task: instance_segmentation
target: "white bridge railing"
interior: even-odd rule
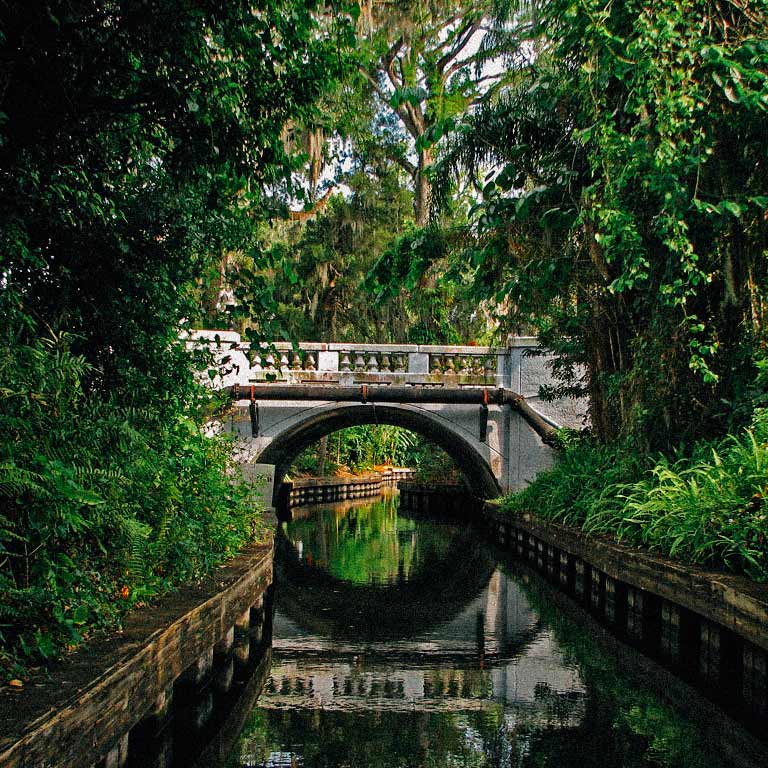
[[[515,369],[519,371],[521,355],[527,350],[538,350],[537,340],[531,337],[511,337],[506,347],[448,346],[398,344],[363,344],[302,342],[296,345],[284,342],[253,344],[242,341],[239,334],[228,331],[200,330],[192,333],[187,343],[207,346],[213,353],[218,372],[214,377],[214,386],[221,387],[267,383],[296,384],[318,383],[346,385],[364,384],[509,387],[513,382]]]

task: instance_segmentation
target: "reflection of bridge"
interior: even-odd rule
[[[444,666],[434,659],[393,664],[382,658],[372,662],[362,659],[359,666],[354,660],[343,664],[336,655],[276,660],[269,679],[257,705],[266,709],[311,709],[355,711],[374,711],[465,712],[489,709],[497,705],[540,709],[544,714],[561,703],[571,704],[572,714],[582,714],[580,705],[586,693],[577,671],[567,666],[561,659],[549,633],[543,632],[516,657],[497,662],[485,669]]]
[[[221,331],[200,331],[193,333],[194,343],[211,347],[220,373],[212,381],[216,388],[233,390],[237,406],[231,427],[239,434],[243,461],[276,464],[276,486],[297,454],[307,445],[336,430],[364,423],[388,423],[414,430],[441,446],[453,457],[475,494],[486,498],[523,485],[554,460],[552,449],[546,444],[554,426],[581,424],[580,406],[570,401],[543,402],[539,397],[539,386],[552,383],[551,374],[534,338],[512,338],[505,348],[444,346],[311,343],[254,346],[242,343],[238,334]]]
[[[348,633],[334,620],[323,621],[326,606],[322,595],[311,598],[298,612],[292,602],[296,591],[286,588],[285,579],[280,584],[280,607],[274,619],[275,635],[274,644],[275,658],[283,664],[297,664],[303,668],[308,664],[320,672],[332,666],[347,669],[349,674],[358,675],[371,669],[398,670],[423,676],[423,670],[440,670],[446,667],[463,675],[480,675],[485,682],[473,695],[509,700],[530,698],[519,690],[520,685],[533,691],[538,683],[545,683],[554,690],[570,690],[576,673],[562,664],[548,632],[543,630],[537,615],[528,604],[525,594],[514,579],[496,568],[474,594],[468,595],[451,611],[444,611],[442,620],[425,624],[416,619],[411,622],[411,632],[396,639],[374,634]],[[429,690],[421,686],[417,697],[429,696]],[[511,664],[514,669],[513,677],[508,677]],[[413,698],[414,690],[411,686],[409,696]],[[398,591],[387,587],[383,592]],[[378,613],[384,619],[384,610]]]
[[[271,709],[289,708],[360,711],[364,710],[470,712],[500,705],[538,711],[543,719],[553,709],[580,717],[585,690],[575,667],[566,663],[550,632],[542,627],[515,580],[497,569],[480,593],[470,600],[459,613],[397,642],[353,641],[319,635],[302,628],[279,610],[275,618],[275,664],[258,706]]]

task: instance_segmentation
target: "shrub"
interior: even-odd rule
[[[611,535],[630,545],[641,546],[689,562],[745,574],[758,581],[768,581],[768,517],[764,503],[768,482],[768,410],[756,410],[751,428],[716,443],[699,443],[690,450],[670,457],[661,455],[649,462],[635,458],[627,445],[598,445],[587,441],[577,442],[566,449],[561,462],[551,470],[541,474],[526,490],[508,497],[504,508],[513,513],[530,510],[545,518],[581,527],[589,533]]]
[[[246,487],[232,482],[230,452],[226,440],[204,437],[195,417],[194,398],[204,399],[191,383],[186,397],[177,396],[153,407],[134,407],[114,397],[97,394],[87,386],[95,370],[81,357],[70,352],[70,338],[59,334],[27,344],[4,344],[0,349],[0,478],[0,621],[1,660],[7,672],[18,673],[22,666],[52,659],[99,628],[116,626],[125,610],[187,579],[197,578],[240,547],[249,538],[255,511]]]

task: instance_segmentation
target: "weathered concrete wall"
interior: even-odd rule
[[[127,758],[128,732],[144,723],[163,720],[180,691],[197,687],[216,673],[216,663],[238,652],[248,663],[251,634],[265,623],[263,598],[272,581],[272,543],[261,546],[254,545],[202,584],[186,587],[161,599],[157,605],[133,612],[127,617],[123,631],[79,651],[51,672],[53,676],[19,691],[7,688],[0,693],[0,764],[5,768],[44,766],[51,768],[85,768],[102,759],[104,766],[122,766]],[[193,717],[202,722],[207,714],[207,697],[194,702]],[[216,685],[226,685],[227,675],[216,677]],[[248,634],[242,650],[242,629]]]
[[[486,503],[483,515],[495,541],[547,577],[625,641],[643,651],[694,684],[727,709],[764,734],[768,723],[768,586],[735,575],[712,572],[589,535],[580,530],[537,519],[533,514],[513,518],[501,512],[498,504]]]

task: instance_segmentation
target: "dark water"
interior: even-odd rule
[[[227,766],[385,767],[448,766],[496,767],[539,766],[611,768],[615,766],[767,766],[768,758],[754,740],[684,685],[655,672],[652,664],[613,640],[536,575],[509,561],[500,560],[487,543],[461,523],[413,518],[399,512],[397,495],[362,504],[343,503],[310,512],[295,510],[295,520],[284,525],[278,544],[272,667],[266,684],[227,762]]]

